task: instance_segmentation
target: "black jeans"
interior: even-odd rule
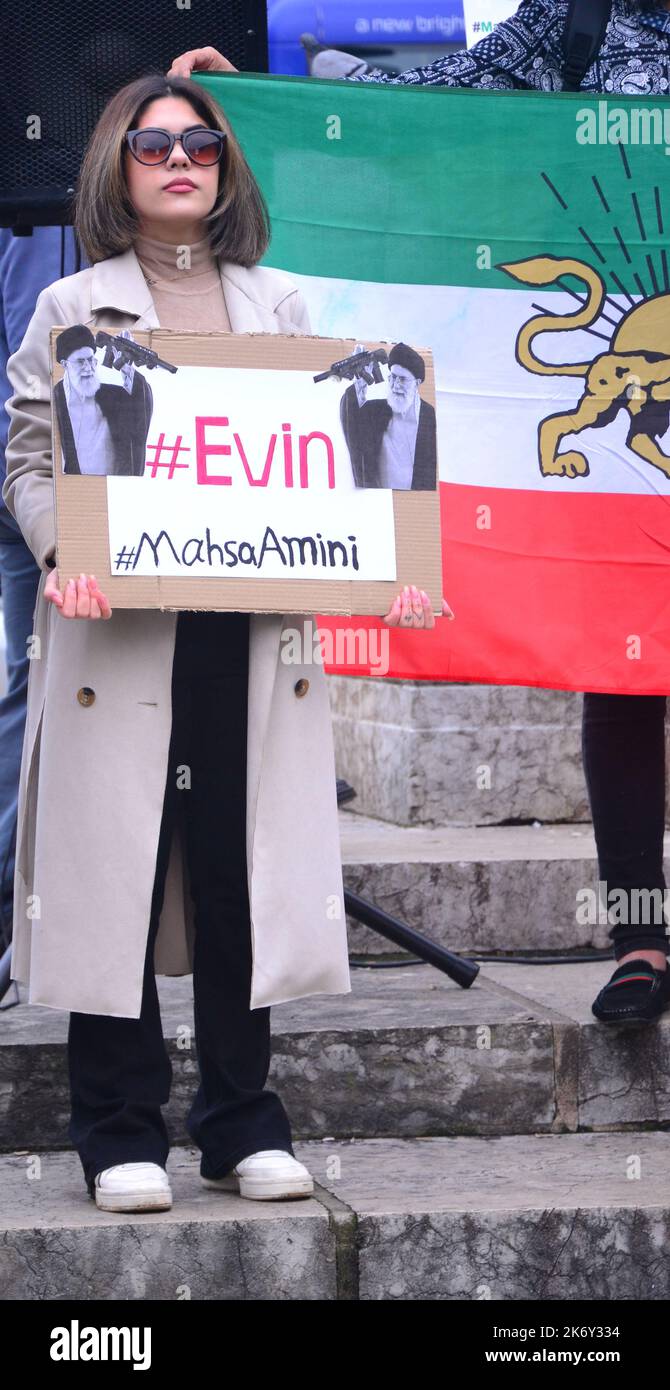
[[[606,882],[608,895],[614,890],[624,890],[628,904],[628,924],[614,925],[609,931],[617,960],[633,949],[657,949],[668,953],[668,941],[664,922],[658,910],[664,898],[663,843],[665,812],[665,696],[637,696],[588,693],[584,694],[582,741],[584,766],[598,852],[600,880]],[[650,901],[651,911],[644,912],[644,899],[631,898],[631,890],[661,890]]]
[[[69,1135],[79,1154],[90,1193],[96,1173],[116,1163],[144,1160],[166,1165],[170,1141],[160,1108],[169,1100],[172,1067],[163,1038],[153,962],[153,949],[161,910],[170,844],[177,817],[183,816],[191,891],[195,906],[194,974],[195,1044],[201,1079],[186,1120],[186,1129],[201,1152],[201,1174],[217,1178],[253,1151],[274,1148],[293,1153],[290,1124],[278,1095],[264,1088],[270,1064],[270,1008],[249,1009],[252,955],[246,864],[246,758],[249,615],[184,612],[178,614],[172,682],[172,730],[145,964],[141,1017],[136,1019],[73,1012],[70,1016],[68,1047],[71,1105]]]

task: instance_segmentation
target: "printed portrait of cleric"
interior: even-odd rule
[[[435,490],[437,481],[436,415],[432,405],[421,398],[419,386],[425,379],[425,360],[407,344],[397,343],[388,355],[388,374],[384,398],[368,399],[368,388],[374,380],[370,368],[363,365],[343,394],[340,405],[340,418],[351,460],[354,480],[358,487],[410,490]],[[355,351],[365,351],[360,344]]]
[[[56,357],[63,367],[64,375],[54,388],[54,400],[61,442],[63,473],[141,476],[144,472],[146,443],[152,413],[153,397],[151,389],[132,361],[117,347],[109,347],[105,355],[105,365],[113,366],[118,372],[119,382],[101,382],[95,336],[85,325],[75,325],[63,331],[56,340]],[[117,337],[130,337],[127,331]]]

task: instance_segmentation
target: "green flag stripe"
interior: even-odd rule
[[[580,259],[600,270],[611,293],[650,294],[669,289],[663,251],[670,219],[666,155],[664,144],[579,143],[588,116],[602,137],[602,100],[585,100],[582,94],[548,94],[366,84],[263,75],[234,74],[196,78],[223,105],[268,201],[274,233],[265,264],[305,274],[377,281],[515,289],[521,284],[496,266],[541,254]],[[628,98],[608,106],[633,120],[633,110],[668,108],[658,99]],[[551,285],[538,291],[544,298],[553,291]]]

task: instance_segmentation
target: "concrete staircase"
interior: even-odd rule
[[[523,690],[516,705],[510,691],[439,687],[472,720],[462,759],[447,728],[433,757],[444,773],[441,791],[434,771],[430,790],[418,733],[403,776],[396,759],[409,742],[387,718],[399,700],[424,718],[445,720],[435,689],[390,682],[375,686],[388,730],[385,755],[375,750],[372,683],[337,680],[332,685],[340,775],[353,783],[360,795],[340,816],[346,884],[453,949],[491,955],[468,992],[435,970],[412,962],[370,931],[350,922],[350,950],[367,964],[352,968],[352,994],[303,1000],[274,1008],[271,1084],[280,1092],[292,1119],[296,1155],[309,1165],[317,1185],[314,1199],[263,1204],[201,1187],[197,1154],[182,1124],[196,1080],[190,977],[159,980],[163,1025],[175,1077],[166,1117],[173,1145],[168,1162],[175,1197],[171,1212],[120,1216],[99,1212],[85,1190],[80,1163],[68,1142],[67,1014],[22,1003],[2,1014],[0,1055],[0,1299],[420,1300],[667,1299],[670,1295],[670,1017],[635,1031],[604,1030],[592,1017],[590,1004],[612,964],[514,965],[504,955],[605,947],[607,926],[577,921],[576,894],[597,883],[594,843],[576,770],[578,698]],[[477,824],[472,824],[481,791],[465,785],[467,769],[508,768]],[[532,711],[555,718],[556,736],[538,733],[531,758],[527,723]],[[504,825],[497,821],[539,819],[539,807],[559,810],[563,823]],[[542,767],[545,790],[533,793],[533,773]],[[561,699],[567,719],[559,737]]]
[[[80,1164],[67,1142],[66,1014],[23,1004],[4,1015],[0,1053],[2,1112],[0,1176],[3,1240],[0,1246],[0,1299],[541,1299],[548,1298],[667,1299],[670,1293],[667,1247],[670,1224],[670,1017],[638,1033],[605,1033],[590,1015],[590,1001],[610,970],[609,962],[561,967],[486,963],[472,989],[463,991],[428,966],[354,967],[351,995],[300,1001],[274,1008],[271,1084],[280,1091],[293,1121],[296,1155],[309,1165],[317,1184],[315,1198],[295,1203],[256,1203],[200,1186],[198,1160],[182,1124],[197,1075],[193,1051],[191,977],[159,980],[164,1029],[174,1071],[173,1090],[166,1116],[173,1144],[168,1163],[175,1200],[171,1213],[117,1216],[98,1212],[84,1187]]]

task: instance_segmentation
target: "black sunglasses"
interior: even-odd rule
[[[125,138],[131,153],[136,160],[142,164],[155,166],[166,162],[170,156],[177,140],[181,143],[183,151],[194,164],[204,166],[213,165],[221,159],[227,139],[227,133],[217,130],[211,130],[202,126],[194,126],[185,130],[180,134],[175,134],[166,130],[157,128],[145,128],[127,131]]]

